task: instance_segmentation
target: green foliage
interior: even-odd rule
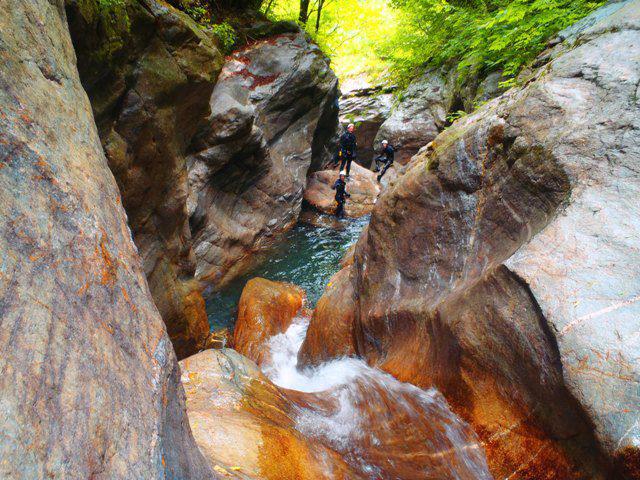
[[[97,0],[97,3],[100,9],[104,11],[111,11],[116,9],[120,7],[125,7],[126,5],[126,1],[124,0]]]
[[[379,53],[395,65],[404,76],[411,76],[426,63],[432,66],[438,66],[456,60],[462,78],[478,73],[502,70],[506,77],[514,77],[543,50],[549,38],[560,30],[572,24],[604,3],[604,0],[391,0],[394,6],[402,12],[401,22],[394,38],[380,49]]]
[[[447,124],[448,123],[452,123],[468,114],[463,110],[458,110],[454,112],[450,112],[446,117]]]
[[[320,21],[320,28],[316,31],[318,1],[310,0],[310,16],[305,29],[332,60],[332,66],[340,78],[346,78],[366,75],[375,79],[384,75],[387,71],[389,66],[377,53],[378,46],[384,44],[394,33],[398,22],[396,9],[391,7],[389,0],[325,0]],[[263,12],[273,20],[298,20],[299,0],[263,0]]]
[[[422,71],[426,65],[435,67],[458,61],[461,82],[467,76],[479,73],[502,70],[507,80],[504,86],[514,84],[512,78],[543,50],[550,37],[602,5],[607,0],[325,0],[320,29],[315,31],[318,0],[312,0],[307,30],[332,59],[334,69],[343,78],[365,74],[371,77],[382,77],[389,73],[393,82],[403,84]],[[263,11],[272,18],[294,20],[298,18],[300,0],[264,0]]]
[[[116,55],[125,48],[130,34],[131,24],[127,9],[130,0],[79,0],[77,5],[80,13],[88,24],[94,24],[97,31],[101,32],[101,40],[92,53],[95,58],[103,62],[108,62]]]
[[[223,23],[212,25],[211,30],[213,34],[218,40],[220,46],[224,53],[229,54],[233,49],[237,41],[237,35],[234,28],[226,22]]]

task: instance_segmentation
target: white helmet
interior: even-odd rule
[[[386,140],[383,140],[381,143],[384,145],[390,143]]]
[[[340,171],[339,175],[342,176],[346,176],[346,172],[347,171],[343,170],[341,171]]]

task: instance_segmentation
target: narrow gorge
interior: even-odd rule
[[[580,18],[540,41],[540,51],[514,73],[509,64],[469,70],[466,57],[419,63],[407,78],[389,66],[374,75],[346,75],[344,63],[334,61],[345,42],[357,42],[342,19],[329,32],[343,43],[321,36],[322,1],[310,4],[318,24],[299,18],[277,18],[287,2],[250,0],[10,0],[0,15],[0,334],[2,376],[0,390],[0,479],[37,479],[500,480],[640,480],[640,62],[640,0],[594,2]],[[350,170],[344,219],[334,215],[340,134],[354,123],[359,153]],[[373,169],[382,139],[395,148],[395,161],[381,181]],[[405,1],[354,2],[363,11],[381,3],[388,12],[409,8]],[[567,6],[560,0],[512,3],[550,12]],[[325,6],[325,15],[346,14],[338,0]],[[477,7],[444,1],[444,12]]]

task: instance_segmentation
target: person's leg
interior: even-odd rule
[[[344,199],[340,200],[336,199],[337,204],[336,213],[335,212],[336,217],[340,218],[343,217],[344,213]]]
[[[340,160],[340,165],[339,170],[342,171],[344,170],[347,160],[346,156],[343,155]]]
[[[353,159],[350,157],[349,159],[348,157],[346,169],[347,177],[349,177],[350,173],[351,164]]]
[[[381,172],[380,177],[382,178],[387,171],[392,165],[394,163],[390,162],[387,162],[389,163],[386,163]]]

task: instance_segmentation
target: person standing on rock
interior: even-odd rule
[[[393,165],[395,152],[394,148],[391,146],[387,140],[382,140],[382,149],[381,154],[376,159],[376,167],[374,171],[376,172],[380,171],[380,165],[383,165],[381,173],[377,177],[377,181],[380,182],[382,178],[388,169]]]
[[[345,177],[347,172],[343,170],[340,173],[339,177],[333,185],[332,189],[336,190],[335,199],[337,203],[336,214],[337,218],[342,218],[344,215],[344,206],[346,199],[350,197],[350,194],[346,192],[346,184]]]
[[[340,168],[341,171],[346,171],[346,177],[349,179],[351,163],[356,158],[357,146],[356,138],[354,132],[355,128],[354,124],[349,124],[346,131],[342,135],[340,138],[340,147],[339,154],[341,159]]]

